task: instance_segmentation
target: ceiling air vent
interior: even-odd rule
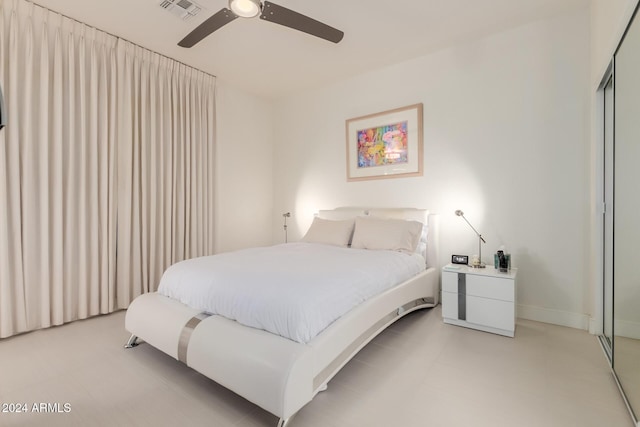
[[[178,16],[183,20],[187,20],[195,16],[202,10],[202,6],[192,1],[188,0],[162,0],[159,5],[163,8]]]

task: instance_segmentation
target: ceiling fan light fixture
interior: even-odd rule
[[[240,17],[251,18],[256,16],[260,14],[262,8],[261,7],[260,0],[229,0],[229,7],[233,13]]]

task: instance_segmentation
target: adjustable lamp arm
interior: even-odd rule
[[[472,229],[477,235],[479,238],[479,265],[474,265],[474,267],[482,267],[486,266],[482,263],[482,258],[481,247],[482,243],[486,243],[486,242],[482,236],[471,224],[464,216],[464,213],[460,210],[456,210],[455,213],[458,216],[462,217],[465,221]]]
[[[478,236],[482,241],[483,243],[487,243],[481,235],[464,216],[464,213],[460,210],[456,210],[456,215],[461,216],[473,230]]]

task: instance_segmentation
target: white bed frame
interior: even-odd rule
[[[217,315],[208,315],[155,292],[141,295],[132,302],[126,314],[125,327],[132,335],[125,348],[136,347],[139,338],[278,417],[278,427],[286,426],[296,412],[313,399],[317,393],[324,390],[331,379],[358,351],[392,323],[412,311],[437,305],[439,297],[438,231],[437,216],[415,209],[381,209],[340,208],[330,211],[321,211],[320,216],[341,218],[375,211],[375,216],[402,217],[413,219],[422,213],[428,217],[429,235],[426,255],[428,268],[416,276],[370,299],[337,320],[307,344],[299,343],[262,330],[251,328]]]

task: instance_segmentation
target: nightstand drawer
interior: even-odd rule
[[[466,276],[466,293],[470,296],[475,296],[513,302],[515,301],[515,293],[514,282],[512,279],[468,274]]]
[[[442,300],[441,302],[442,308],[442,316],[445,318],[458,319],[458,293],[455,293],[443,291],[441,296]]]
[[[513,303],[504,301],[471,296],[468,295],[466,302],[466,322],[507,331],[514,331],[515,307]]]
[[[449,292],[458,293],[458,272],[442,272],[442,292]]]

